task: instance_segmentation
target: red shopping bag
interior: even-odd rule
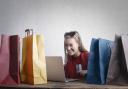
[[[19,46],[20,48],[19,36],[17,35],[9,36],[5,35],[1,35],[0,38],[0,84],[19,84],[20,82],[19,71],[20,73],[19,69],[20,71],[19,66],[19,54],[20,50]]]

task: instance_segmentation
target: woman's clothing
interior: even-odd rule
[[[78,57],[70,56],[68,55],[67,59],[68,58],[67,64],[65,66],[65,73],[67,78],[74,78],[81,79],[84,77],[82,76],[78,73],[77,72],[77,68],[76,68],[78,64],[82,66],[82,70],[87,70],[88,58],[88,52],[86,51],[82,52],[81,53]]]

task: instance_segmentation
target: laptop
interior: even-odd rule
[[[46,63],[47,73],[47,77],[48,81],[52,81],[65,82],[75,81],[79,79],[67,79],[65,76],[64,66],[62,57],[60,56],[46,56]]]

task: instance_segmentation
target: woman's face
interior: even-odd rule
[[[78,47],[79,49],[79,46],[75,39],[73,38],[68,38],[66,39],[65,40],[65,47],[68,54],[69,55],[74,56],[72,55],[76,55],[79,51]]]

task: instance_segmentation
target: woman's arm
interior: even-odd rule
[[[83,75],[87,74],[87,70],[82,70],[78,73],[80,73],[80,75],[85,76]]]

